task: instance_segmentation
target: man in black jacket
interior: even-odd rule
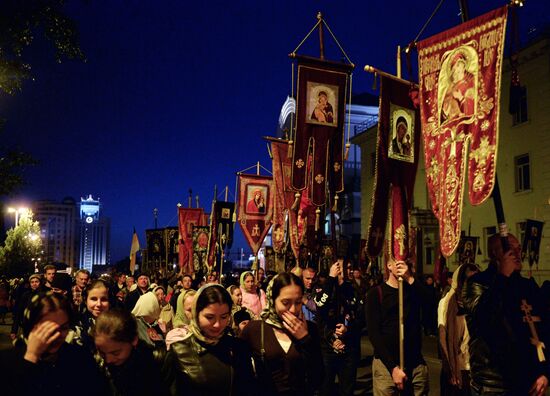
[[[422,355],[421,307],[422,303],[423,286],[412,276],[406,263],[386,257],[389,273],[388,280],[379,286],[370,289],[367,298],[366,310],[368,335],[374,348],[374,354],[372,366],[374,395],[392,396],[401,391],[401,394],[420,396],[428,395],[429,389],[428,369]],[[399,277],[403,277],[404,313],[404,368],[399,366],[399,312],[398,281]]]
[[[538,287],[534,282],[521,276],[521,248],[517,239],[512,235],[508,236],[509,250],[504,253],[500,236],[494,235],[489,240],[488,254],[491,260],[488,269],[471,277],[463,289],[462,296],[470,338],[469,347],[473,395],[521,395],[540,396],[544,394],[548,386],[549,371],[547,351],[541,349],[545,339],[548,334],[548,321],[543,316]],[[542,362],[540,352],[546,354],[546,362]]]

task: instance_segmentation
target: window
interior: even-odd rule
[[[488,241],[489,237],[497,233],[497,227],[495,226],[492,226],[488,227],[484,227],[483,230],[483,239],[484,247],[485,257],[488,258]]]
[[[514,161],[515,165],[515,191],[517,192],[526,191],[531,189],[530,172],[530,161],[529,154],[524,154],[519,156],[515,157]]]
[[[513,125],[517,125],[528,121],[527,104],[527,95],[525,86],[517,87],[517,94],[509,100],[515,100],[515,104],[510,105],[514,109],[513,115]]]

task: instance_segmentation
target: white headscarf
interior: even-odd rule
[[[158,320],[160,316],[161,310],[158,300],[156,296],[153,292],[147,292],[140,297],[131,313],[136,317],[141,317],[149,324],[153,323]]]

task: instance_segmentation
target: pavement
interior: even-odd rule
[[[373,349],[368,337],[364,336],[361,343],[361,359],[358,371],[355,395],[372,395],[372,378],[371,365]],[[437,356],[437,342],[435,337],[425,337],[423,341],[423,353],[429,369],[430,383],[430,395],[439,396],[439,378],[441,367],[441,363]],[[12,321],[11,314],[6,317],[6,324],[0,323],[0,350],[11,348],[12,344],[9,336]]]

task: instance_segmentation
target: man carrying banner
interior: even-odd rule
[[[488,254],[491,260],[488,269],[471,277],[467,282],[462,295],[470,337],[469,349],[473,395],[544,395],[548,386],[549,366],[546,359],[545,342],[548,335],[548,320],[542,317],[541,299],[537,285],[532,281],[521,276],[521,249],[518,240],[509,233],[508,238],[510,249],[504,254],[500,235],[493,235],[489,240]]]
[[[366,307],[367,327],[369,338],[374,348],[374,355],[372,364],[373,382],[373,396],[391,396],[400,391],[404,394],[417,396],[428,395],[429,385],[428,368],[422,355],[421,306],[422,286],[413,277],[406,262],[398,261],[386,254],[385,259],[389,275],[386,282],[370,290],[366,297],[367,302]],[[404,369],[400,368],[398,280],[403,277],[403,294],[405,339],[404,340]]]

